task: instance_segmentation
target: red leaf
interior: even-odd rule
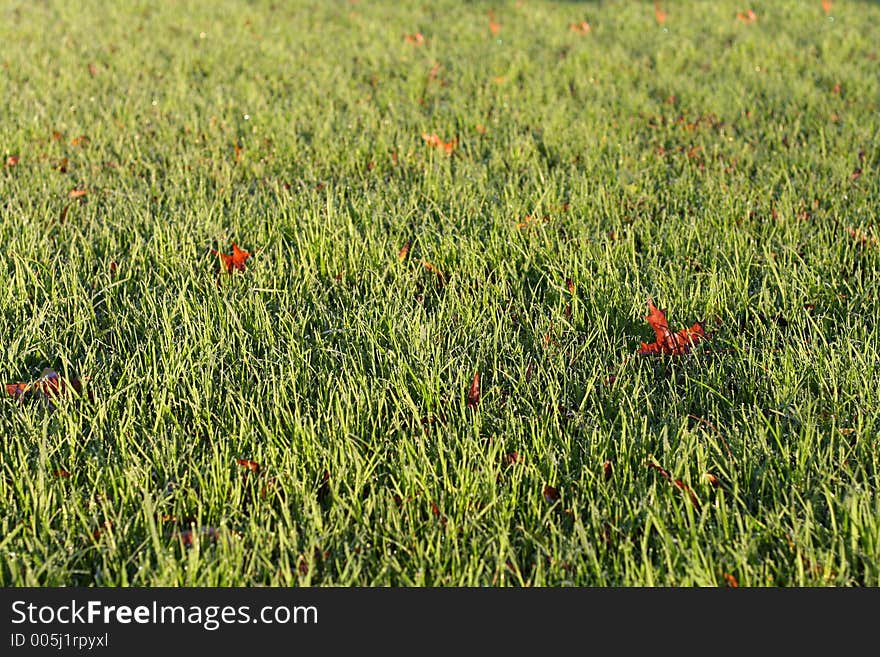
[[[260,465],[256,462],[252,460],[244,459],[237,459],[237,463],[241,466],[245,468],[249,471],[255,473],[259,473]]]
[[[472,382],[468,392],[468,399],[467,406],[470,408],[475,410],[479,404],[481,395],[480,372],[476,371],[472,380]]]
[[[330,498],[331,492],[329,483],[330,479],[330,475],[329,471],[325,469],[322,476],[321,482],[317,491],[317,498],[319,503],[323,503]]]
[[[604,481],[608,481],[612,478],[613,472],[613,468],[612,464],[610,460],[606,460],[603,464],[603,471]]]
[[[211,253],[218,255],[221,259],[228,273],[232,274],[233,268],[243,272],[246,268],[246,262],[253,254],[239,248],[237,244],[233,242],[232,247],[233,251],[232,255],[219,252],[211,248]]]
[[[674,334],[669,327],[666,317],[665,310],[659,310],[654,305],[653,300],[649,298],[647,302],[649,313],[645,318],[655,333],[655,342],[649,344],[642,342],[638,354],[643,355],[654,355],[658,354],[677,355],[688,354],[693,344],[709,337],[705,332],[703,322],[698,322],[686,329],[682,329]]]
[[[18,383],[6,384],[6,393],[15,398],[21,400],[31,396],[41,397],[45,399],[61,397],[71,388],[77,393],[83,393],[83,383],[89,380],[88,378],[63,380],[54,370],[46,369],[42,378],[29,383]],[[87,395],[92,399],[91,392]]]
[[[557,502],[561,497],[560,493],[558,489],[554,487],[549,485],[545,485],[543,489],[543,496],[546,501],[551,504]]]
[[[213,527],[208,526],[204,526],[196,530],[185,530],[173,533],[171,538],[180,540],[185,547],[191,547],[194,543],[197,537],[215,542],[219,536],[219,530]]]
[[[11,396],[17,399],[21,398],[28,390],[29,384],[23,383],[15,383],[13,384],[6,384],[6,392]]]
[[[6,167],[13,167],[19,164],[20,159],[18,155],[12,155],[6,158]]]

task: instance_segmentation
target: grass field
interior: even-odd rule
[[[652,2],[243,2],[12,2],[0,8],[0,315],[2,384],[18,384],[0,398],[0,584],[7,586],[301,585],[484,586],[880,586],[880,299],[880,184],[880,4],[855,0],[758,2],[662,2],[659,16]],[[655,334],[645,319],[649,297],[666,310],[673,332],[702,320],[710,337],[679,355],[638,355]],[[254,255],[229,273],[213,250],[230,253],[233,242]],[[44,374],[48,368],[68,383],[57,397]]]

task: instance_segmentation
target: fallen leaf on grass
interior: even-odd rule
[[[651,461],[647,461],[646,467],[657,470],[666,480],[672,483],[687,494],[690,501],[695,508],[700,512],[701,506],[696,496],[690,488],[689,486],[679,479],[673,479],[669,472],[659,465]]]
[[[409,253],[411,246],[411,241],[407,241],[400,249],[398,253],[398,258],[401,262],[405,260]]]
[[[659,354],[676,355],[681,355],[689,353],[691,347],[700,341],[709,337],[705,332],[703,322],[697,322],[690,327],[673,333],[669,327],[666,317],[666,311],[657,309],[654,305],[653,301],[650,297],[647,302],[649,313],[645,318],[655,333],[655,342],[649,344],[642,342],[639,351],[639,355],[655,355]]]
[[[266,499],[269,494],[273,491],[277,482],[277,477],[271,477],[267,479],[261,488],[260,495],[262,499]]]
[[[727,586],[731,588],[738,588],[739,586],[738,582],[735,576],[729,573],[724,573],[723,576]]]
[[[227,254],[211,249],[211,253],[220,257],[226,269],[227,273],[232,273],[233,269],[244,272],[246,268],[246,262],[253,254],[239,248],[237,244],[233,242],[232,246],[233,254]]]
[[[450,155],[457,147],[458,141],[457,137],[447,142],[443,141],[436,133],[423,133],[422,136],[423,140],[431,147],[438,148]]]
[[[663,25],[666,20],[668,15],[662,8],[660,2],[654,2],[655,19],[659,25]]]
[[[68,196],[72,199],[83,197],[87,195],[88,191],[84,189],[79,188],[75,188],[69,192]]]
[[[605,482],[607,482],[612,478],[613,474],[613,468],[611,460],[606,460],[603,464],[603,477]]]
[[[552,504],[558,501],[561,497],[560,493],[558,489],[554,487],[549,485],[545,485],[543,489],[543,496],[546,502]]]
[[[550,219],[548,215],[539,220],[537,216],[527,215],[523,219],[523,221],[517,223],[517,229],[523,230],[535,226],[539,225],[539,222],[544,224],[549,223]]]
[[[322,476],[320,484],[317,491],[317,498],[319,503],[323,503],[329,500],[331,494],[330,483],[330,475],[329,471],[325,469]]]
[[[19,156],[15,155],[14,155],[7,157],[6,162],[7,163],[5,163],[7,167],[12,167],[17,166],[20,160]]]
[[[475,411],[479,404],[481,396],[480,371],[476,371],[473,377],[468,393],[468,397],[467,406]]]
[[[422,33],[418,32],[412,34],[406,34],[404,37],[405,42],[418,46],[425,43],[425,38]]]
[[[749,24],[753,23],[757,21],[758,17],[752,9],[749,9],[745,12],[738,12],[736,17],[740,21],[744,23]]]
[[[832,0],[822,0],[822,6],[824,13],[828,14],[832,11],[833,5]]]
[[[98,527],[94,529],[92,535],[94,540],[98,540],[104,532],[112,529],[112,522],[109,520],[104,520]]]
[[[569,27],[570,31],[583,35],[587,34],[592,30],[590,25],[587,21],[583,21],[580,23],[571,23]]]
[[[436,275],[436,276],[441,287],[445,286],[446,282],[445,275],[434,265],[430,262],[424,259],[423,265],[426,270]]]
[[[848,227],[846,230],[850,236],[859,246],[864,248],[873,247],[877,247],[880,242],[877,237],[869,234],[860,228],[856,228]]]
[[[197,538],[214,542],[219,538],[220,534],[219,530],[210,526],[203,526],[196,530],[183,530],[178,532],[174,532],[171,537],[182,542],[185,547],[192,547]]]
[[[491,10],[486,13],[489,19],[489,30],[493,36],[497,36],[500,32],[501,28],[501,23],[497,22],[494,11]]]
[[[54,370],[46,369],[40,379],[27,383],[18,383],[6,384],[6,393],[20,401],[33,397],[46,401],[50,407],[54,408],[51,400],[66,395],[72,388],[78,395],[83,393],[83,382],[88,382],[89,378],[64,380]],[[88,392],[88,398],[92,399],[91,392]]]
[[[60,478],[70,478],[71,474],[70,472],[64,469],[57,469],[53,471],[53,475]]]
[[[253,473],[258,473],[260,469],[260,464],[252,460],[246,459],[237,459],[238,465],[242,466],[247,470]]]

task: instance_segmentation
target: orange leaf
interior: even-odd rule
[[[408,43],[418,46],[418,45],[422,45],[425,41],[425,37],[419,32],[412,34],[408,34],[404,36],[404,40]]]
[[[654,3],[655,16],[657,23],[661,25],[666,21],[668,15],[662,8],[659,2]]]
[[[501,24],[496,21],[495,12],[491,10],[486,13],[489,19],[489,30],[493,36],[497,36],[501,29]]]
[[[674,334],[669,327],[666,317],[665,310],[660,310],[655,307],[652,298],[648,298],[648,305],[649,313],[645,318],[655,333],[655,342],[649,344],[642,342],[638,354],[643,355],[654,355],[658,354],[677,355],[687,354],[693,345],[701,340],[710,337],[705,333],[703,322],[697,322],[688,328],[680,330]]]
[[[569,27],[571,31],[582,35],[587,34],[592,30],[590,25],[587,21],[583,21],[580,23],[571,23]]]
[[[240,249],[237,244],[233,242],[232,247],[233,251],[232,255],[219,252],[215,250],[211,249],[211,253],[218,255],[221,259],[228,273],[232,273],[233,268],[243,272],[246,268],[246,262],[253,254]]]
[[[749,9],[745,12],[737,12],[737,19],[744,23],[749,24],[756,22],[758,18],[754,11],[751,9]]]
[[[407,241],[400,249],[398,254],[399,262],[405,260],[409,253],[411,246],[411,241]]]
[[[472,382],[468,392],[468,399],[467,406],[475,410],[479,404],[481,396],[480,371],[476,371],[472,380]]]
[[[612,478],[613,472],[613,467],[611,461],[607,460],[603,463],[603,471],[604,481],[608,481]]]
[[[237,463],[251,472],[256,473],[260,470],[260,465],[256,462],[252,460],[244,459],[237,459]]]
[[[823,11],[827,14],[831,12],[832,11],[833,5],[832,0],[822,0],[822,5]]]
[[[728,573],[723,573],[723,577],[725,580],[728,587],[733,588],[738,588],[739,586],[738,582],[736,577]]]
[[[18,155],[13,155],[6,158],[6,166],[8,167],[12,167],[16,166],[19,162],[20,159]]]
[[[435,274],[441,287],[445,286],[446,282],[445,275],[434,265],[430,262],[424,259],[423,264],[424,268],[430,272]]]
[[[88,194],[88,190],[76,188],[69,192],[69,197],[73,199],[76,198],[82,197]]]
[[[448,154],[451,154],[458,144],[458,139],[454,138],[448,142],[444,142],[436,133],[423,133],[422,138],[429,146],[442,149]]]

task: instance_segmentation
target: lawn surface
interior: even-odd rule
[[[0,397],[0,585],[12,585],[774,586],[880,586],[880,300],[880,185],[880,4],[854,0],[753,2],[663,2],[545,2],[48,2],[12,0],[0,8],[0,286],[1,384],[17,384]],[[655,334],[645,319],[649,297],[667,314],[673,333],[702,320],[710,337],[676,355],[638,355]],[[215,251],[231,253],[233,242],[253,256],[229,273]]]

